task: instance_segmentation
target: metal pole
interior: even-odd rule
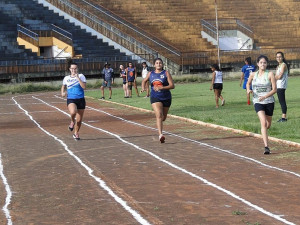
[[[217,0],[215,0],[215,6],[216,22],[217,38],[217,47],[218,63],[220,70],[221,68],[220,60],[220,56],[219,41],[219,33],[218,18],[218,13],[217,4]]]

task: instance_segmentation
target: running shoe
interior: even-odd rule
[[[105,99],[105,97],[101,97],[100,99]]]
[[[225,104],[225,99],[223,99],[222,102],[221,106],[224,106]]]
[[[77,141],[77,140],[81,140],[80,139],[78,132],[77,134],[73,134],[73,138]]]
[[[159,141],[162,143],[166,142],[165,141],[165,137],[161,134],[160,136],[159,134]]]
[[[270,149],[267,147],[265,147],[264,152],[264,154],[270,154]]]
[[[247,102],[248,106],[249,105],[251,104],[249,99]]]
[[[73,131],[74,127],[74,122],[71,122],[68,128],[70,130],[68,131]]]
[[[277,121],[278,122],[287,122],[287,119],[286,118],[282,118]]]

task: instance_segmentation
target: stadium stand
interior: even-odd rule
[[[25,59],[40,60],[39,56],[17,45],[13,38],[17,32],[13,28],[15,23],[22,24],[27,28],[39,34],[46,27],[53,24],[71,33],[75,55],[80,55],[85,59],[99,58],[99,62],[105,56],[131,60],[126,58],[125,54],[94,36],[45,7],[41,6],[37,1],[49,3],[101,34],[123,48],[149,62],[158,56],[163,58],[169,69],[176,71],[180,69],[184,72],[189,72],[194,69],[208,69],[209,65],[218,61],[217,48],[200,34],[204,30],[202,20],[214,21],[216,18],[214,1],[202,0],[197,1],[191,0],[180,1],[176,0],[164,0],[158,1],[150,0],[27,0],[4,0],[5,4],[1,6],[0,16],[9,16],[9,21],[1,22],[7,30],[1,30],[1,35],[7,35],[0,47],[1,51],[5,51],[5,57],[11,58],[18,57]],[[227,20],[238,21],[251,29],[251,37],[254,41],[254,50],[232,51],[220,51],[220,59],[223,67],[231,68],[241,66],[245,57],[249,56],[256,58],[259,54],[264,54],[273,59],[276,51],[284,51],[287,59],[295,61],[300,60],[299,23],[299,6],[298,1],[290,0],[284,1],[284,5],[281,0],[263,0],[259,1],[251,0],[244,2],[237,0],[218,0],[218,20]],[[6,40],[11,36],[10,46],[5,46]],[[98,68],[93,63],[92,68]],[[224,24],[219,27],[225,29]]]
[[[17,28],[19,23],[30,31],[37,33],[41,37],[47,31],[51,30],[53,26],[66,31],[72,35],[72,45],[74,49],[75,55],[79,55],[81,59],[75,59],[80,63],[87,65],[81,69],[94,70],[98,70],[98,74],[101,65],[103,66],[107,61],[119,62],[126,62],[132,59],[119,50],[100,39],[94,36],[77,26],[45,7],[35,1],[29,0],[6,0],[5,4],[1,4],[0,9],[0,16],[1,20],[0,29],[1,32],[0,57],[1,68],[0,73],[13,73],[52,72],[62,72],[66,71],[66,60],[50,59],[42,57],[23,46],[18,45],[17,41],[18,33]],[[3,65],[9,65],[5,70]],[[34,71],[35,66],[40,68],[37,68],[38,71]]]

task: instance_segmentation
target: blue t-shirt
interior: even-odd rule
[[[172,98],[170,90],[164,90],[156,91],[154,90],[154,86],[167,86],[169,85],[166,73],[166,71],[164,70],[159,73],[155,73],[155,71],[152,71],[149,78],[151,85],[151,95],[150,93],[151,98],[156,98],[160,100],[168,100]]]
[[[254,72],[256,68],[255,67],[254,65],[245,65],[241,68],[243,69],[241,70],[244,74],[244,78],[243,89],[246,89],[246,85],[248,81],[249,75],[250,77],[251,72]]]
[[[104,68],[102,72],[103,76],[103,79],[106,81],[110,81],[114,78],[113,75],[114,77],[114,72],[112,68],[106,68],[108,69]]]
[[[127,74],[127,78],[128,82],[133,82],[135,79],[135,68],[132,68],[128,67],[127,69],[128,73]]]
[[[84,98],[84,89],[81,87],[79,82],[76,77],[71,77],[71,75],[68,75],[67,77],[66,75],[63,81],[63,85],[67,86],[67,98],[70,99],[77,99]],[[86,83],[86,79],[84,75],[83,74],[79,74],[79,78],[82,82]]]

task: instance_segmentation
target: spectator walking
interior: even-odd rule
[[[216,108],[219,108],[219,98],[221,101],[221,105],[224,106],[225,104],[225,100],[221,94],[223,89],[223,76],[222,72],[217,64],[215,64],[211,66],[212,74],[212,79],[210,89],[211,91],[213,88],[214,92],[216,105]]]

